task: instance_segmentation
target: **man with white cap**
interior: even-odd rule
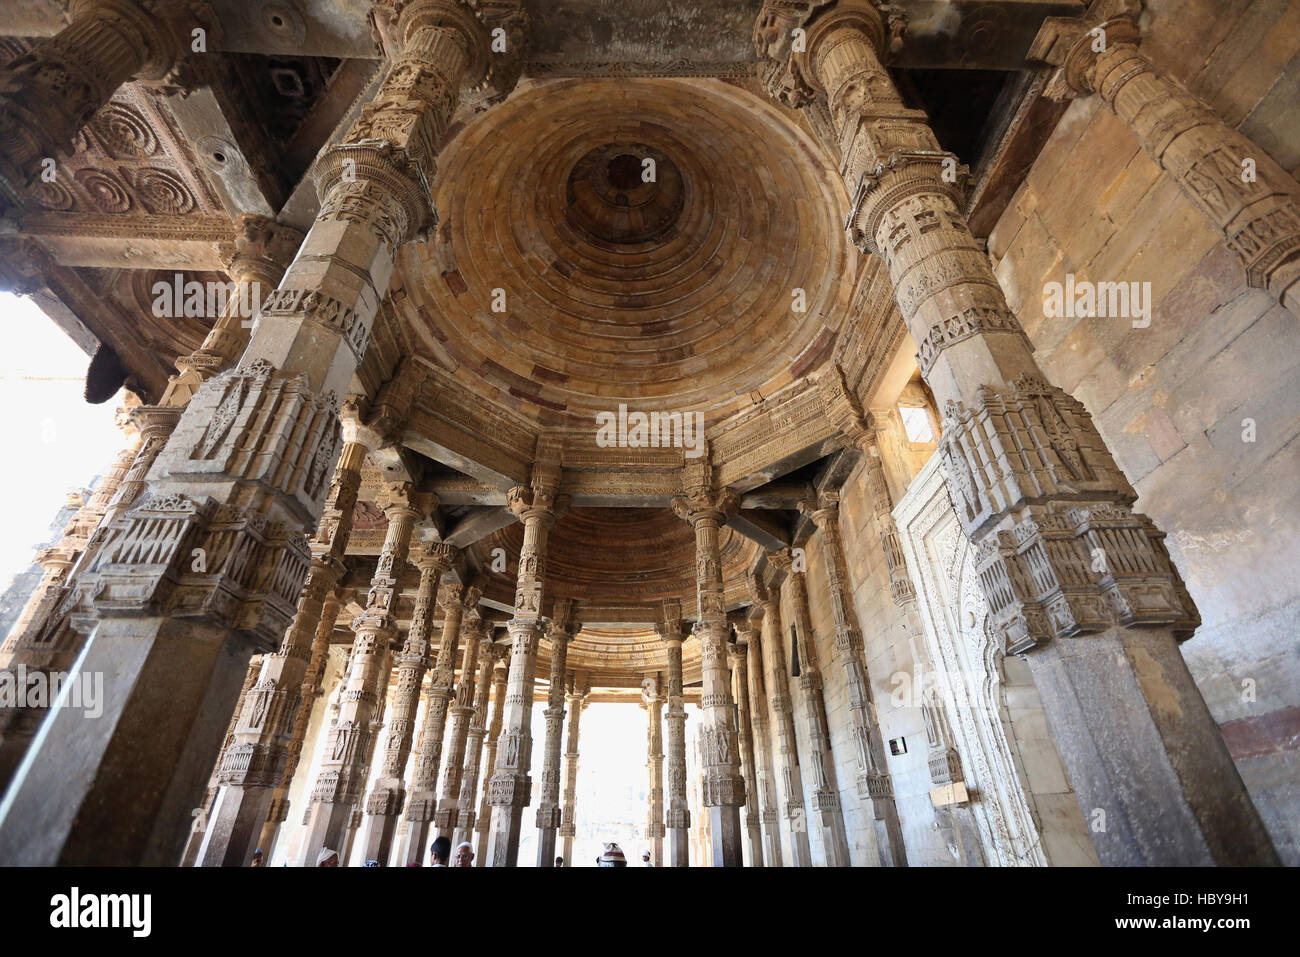
[[[332,849],[323,846],[317,856],[316,867],[339,867],[339,862],[338,853]]]
[[[472,846],[469,841],[464,841],[457,846],[453,860],[453,867],[471,867],[475,854]]]
[[[647,850],[642,853],[642,863],[644,867],[653,867],[654,865],[652,861],[650,852]]]
[[[606,843],[604,852],[597,862],[599,867],[626,867],[627,863],[626,859],[620,847],[615,843]]]

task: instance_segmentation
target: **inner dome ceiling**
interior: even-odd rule
[[[702,412],[710,425],[814,370],[829,353],[850,296],[853,266],[839,220],[848,200],[820,148],[779,110],[739,86],[722,80],[576,79],[528,83],[454,135],[439,157],[436,203],[442,219],[435,241],[403,248],[393,306],[410,327],[418,351],[449,370],[468,389],[548,426],[594,428],[594,413],[618,408]],[[631,181],[627,157],[644,151],[657,160],[655,183]],[[493,289],[505,290],[505,312],[493,312]],[[806,311],[793,310],[795,288],[806,291]]]

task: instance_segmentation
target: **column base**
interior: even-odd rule
[[[668,859],[669,867],[689,867],[689,853],[690,835],[688,827],[672,827],[667,829]]]
[[[327,847],[338,852],[341,866],[346,864],[344,843],[350,843],[349,829],[353,808],[353,804],[342,802],[320,803],[313,802],[309,811],[306,835],[299,861],[299,866],[312,867],[316,866],[316,858],[321,849]]]
[[[554,867],[554,859],[556,855],[557,837],[556,829],[548,827],[538,830],[537,841],[537,867]]]
[[[492,809],[491,828],[493,837],[490,848],[491,855],[490,866],[497,867],[517,867],[522,820],[524,805],[494,805]]]
[[[1101,632],[1050,641],[1027,655],[1046,716],[1102,863],[1108,866],[1238,866],[1279,864],[1278,856],[1169,628],[1128,628],[1116,626]]]
[[[413,862],[428,863],[429,845],[433,842],[430,833],[431,820],[412,820],[408,818],[406,832],[397,840],[394,855],[394,866],[406,866]]]
[[[259,845],[262,829],[266,822],[274,789],[270,787],[247,787],[221,786],[209,817],[205,834],[198,853],[197,866],[246,866],[251,860],[253,852]]]
[[[366,814],[361,827],[362,861],[376,860],[383,866],[388,866],[389,858],[392,852],[399,819],[398,810],[391,813],[377,814]]]
[[[716,805],[708,808],[709,816],[713,866],[718,867],[743,867],[743,854],[742,849],[743,835],[740,818],[740,807],[732,805]]]
[[[203,804],[210,775],[238,700],[253,648],[232,630],[191,620],[156,618],[106,618],[97,624],[67,680],[87,682],[95,691],[97,716],[89,720],[90,710],[67,701],[51,708],[0,805],[0,862],[5,865],[176,866],[193,826],[192,809]]]

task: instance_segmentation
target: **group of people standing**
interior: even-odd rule
[[[450,840],[444,836],[439,836],[433,842],[430,849],[430,867],[472,867],[475,855],[472,845],[468,842],[460,842],[452,856]],[[615,843],[607,843],[603,853],[596,860],[597,867],[627,867],[627,861],[622,849]],[[339,867],[340,863],[338,851],[325,847],[317,854],[316,867]],[[260,847],[254,853],[251,866],[257,867],[266,864]],[[642,853],[642,866],[654,867],[649,850]],[[555,857],[555,867],[565,867],[564,857]],[[363,866],[372,867],[382,866],[379,861],[365,861]],[[422,861],[408,863],[408,867],[422,867]]]
[[[449,838],[440,835],[433,842],[430,848],[430,867],[471,867],[475,855],[472,845],[468,842],[461,842],[457,847],[453,856]],[[326,847],[318,853],[316,867],[340,867],[339,855],[336,850]],[[369,860],[362,865],[368,867],[382,867],[381,861]],[[407,867],[418,867],[423,866],[421,861],[407,863]],[[253,866],[259,866],[256,854]]]

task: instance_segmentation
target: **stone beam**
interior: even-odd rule
[[[423,486],[438,495],[440,503],[446,506],[481,506],[504,507],[506,503],[506,491],[484,484],[471,477],[455,473],[427,477]]]
[[[815,384],[807,380],[801,380],[788,390],[767,400],[752,412],[726,424],[723,429],[709,436],[714,461],[719,463],[714,477],[716,482],[742,495],[823,457],[839,447],[838,430],[825,416],[822,401]]]
[[[776,551],[787,547],[791,544],[789,531],[779,517],[760,510],[742,508],[736,512],[728,515],[725,524],[756,543],[765,550]]]
[[[471,514],[463,519],[445,535],[444,541],[458,548],[464,548],[517,521],[507,508],[486,508]]]
[[[530,472],[537,435],[530,427],[486,400],[469,394],[450,379],[445,370],[421,361],[428,375],[405,423],[402,443],[428,457],[490,486],[505,491],[525,481]]]
[[[232,217],[249,212],[273,219],[284,199],[270,174],[259,175],[257,152],[252,144],[243,142],[235,129],[251,132],[249,124],[229,118],[227,111],[235,106],[218,88],[221,80],[214,80],[214,85],[200,87],[181,96],[168,96],[167,106],[207,175],[207,179],[219,196],[225,209]]]
[[[810,483],[797,481],[776,481],[748,492],[741,496],[740,505],[742,509],[765,509],[772,510],[797,509],[800,503],[807,500],[814,495],[814,490]]]
[[[1080,15],[1087,4],[1082,0],[899,0],[895,6],[906,22],[901,45],[892,58],[891,65],[898,68],[1006,70],[1021,69],[1038,27],[1049,16]],[[1063,14],[1062,10],[1072,10],[1074,14]]]
[[[978,159],[966,208],[970,227],[975,236],[985,238],[990,234],[1069,105],[1065,102],[1056,102],[1042,95],[1046,78],[1040,70],[1025,70],[1009,82],[994,105],[991,121],[993,128],[987,136],[988,148]]]
[[[144,269],[149,268],[224,272],[227,265],[221,251],[231,243],[231,224],[228,219],[161,216],[136,216],[128,219],[112,216],[86,216],[78,214],[36,212],[23,215],[17,235],[36,239],[52,260],[60,266],[75,267]]]

